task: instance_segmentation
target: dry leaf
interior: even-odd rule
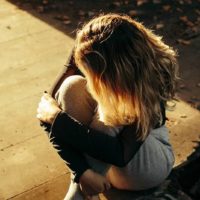
[[[56,19],[64,22],[65,23],[67,23],[68,20],[69,22],[70,17],[69,19],[69,16],[65,15],[58,15],[54,17]],[[67,21],[65,22],[63,21]]]
[[[79,10],[78,15],[81,16],[85,16],[85,12],[81,10]]]
[[[193,2],[190,0],[184,0],[187,2],[185,3],[191,4]]]
[[[36,10],[38,11],[36,12],[43,13],[44,11],[44,7],[42,6],[37,6]]]
[[[161,24],[156,24],[156,28],[157,30],[163,28],[164,26],[164,24],[160,23]]]
[[[48,0],[44,0],[41,2],[45,5],[49,3]]]
[[[56,15],[54,18],[58,20],[62,20],[62,18],[63,20],[62,15]]]
[[[124,2],[125,5],[128,5],[130,3],[128,2],[130,1],[126,0]]]
[[[136,10],[131,10],[127,13],[132,17],[133,17],[137,15],[138,14]]]
[[[191,29],[194,33],[198,33],[198,28],[194,26],[194,27],[191,28]]]
[[[187,26],[192,27],[194,26],[194,23],[190,21],[187,21],[186,25],[187,23]]]
[[[180,84],[179,87],[181,89],[185,89],[186,87],[186,85],[184,84]]]
[[[119,2],[113,2],[112,4],[117,7],[120,7],[121,3]]]
[[[179,117],[183,118],[187,118],[187,115],[185,114],[183,114]]]
[[[95,12],[91,11],[87,11],[89,12],[87,13],[89,17],[91,17],[95,15]]]
[[[62,15],[62,19],[65,20],[69,20],[69,16],[64,15],[63,17]]]
[[[171,6],[169,5],[165,5],[162,7],[164,11],[168,12],[171,8]]]
[[[183,0],[179,0],[179,4],[183,5],[184,3],[184,1]]]
[[[199,101],[200,99],[198,97],[194,96],[190,98],[192,99],[190,100],[195,101]]]
[[[65,20],[62,22],[66,25],[72,24],[71,23],[71,21],[69,20]]]
[[[194,23],[189,20],[187,16],[182,16],[178,18],[188,26],[193,27],[194,25]]]
[[[147,2],[147,0],[137,0],[137,6],[140,6]]]
[[[187,40],[181,39],[177,39],[178,43],[185,45],[189,45],[191,42]]]
[[[177,11],[182,13],[184,11],[180,8],[176,8]]]
[[[160,4],[161,2],[161,0],[153,0],[153,3],[156,4]]]
[[[195,9],[195,11],[199,16],[200,14],[200,10],[199,9]]]
[[[179,17],[180,20],[184,22],[187,22],[188,21],[188,17],[186,16],[183,16]]]

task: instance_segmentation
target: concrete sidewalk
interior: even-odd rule
[[[26,199],[31,200],[61,200],[65,195],[69,182],[69,172],[64,164],[50,145],[46,135],[42,131],[36,118],[35,119],[37,105],[40,99],[43,90],[48,89],[65,62],[68,55],[73,44],[73,40],[63,33],[32,16],[29,13],[19,9],[14,5],[4,0],[0,0],[0,61],[1,65],[0,70],[0,92],[1,96],[0,105],[1,112],[0,119],[0,125],[1,129],[0,142],[0,200],[5,200],[9,199],[18,200]],[[200,115],[198,111],[192,108],[183,102],[177,102],[176,110],[168,112],[169,121],[168,125],[171,131],[171,138],[176,154],[176,165],[182,162],[193,150],[196,144],[194,141],[200,141]]]
[[[1,95],[0,106],[1,111],[0,122],[1,129],[0,142],[0,199],[50,199],[48,200],[62,199],[66,191],[69,178],[69,172],[49,143],[48,139],[39,126],[39,121],[35,118],[37,106],[43,91],[48,89],[57,74],[64,64],[73,43],[72,39],[43,22],[31,16],[30,14],[3,0],[0,0],[0,61],[1,65],[0,70],[0,91]]]

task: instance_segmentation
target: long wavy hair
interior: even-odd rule
[[[150,30],[128,16],[116,14],[107,14],[98,16],[90,21],[85,25],[77,33],[75,52],[75,62],[87,79],[88,87],[91,94],[98,104],[98,109],[100,120],[104,122],[106,125],[117,126],[132,124],[136,125],[136,132],[139,139],[145,139],[148,134],[150,129],[154,127],[155,123],[162,117],[160,103],[170,100],[174,97],[178,66],[177,65],[176,52],[162,41],[160,37],[156,35]]]

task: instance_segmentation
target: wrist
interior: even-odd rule
[[[54,114],[50,117],[49,122],[51,125],[52,125],[59,114],[62,110],[60,108],[56,108],[58,109],[55,109]]]

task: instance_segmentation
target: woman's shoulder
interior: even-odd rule
[[[162,125],[161,127],[157,128],[151,130],[149,134],[150,135],[161,142],[161,143],[165,144],[170,145],[169,138],[169,129],[165,126],[167,125]]]

